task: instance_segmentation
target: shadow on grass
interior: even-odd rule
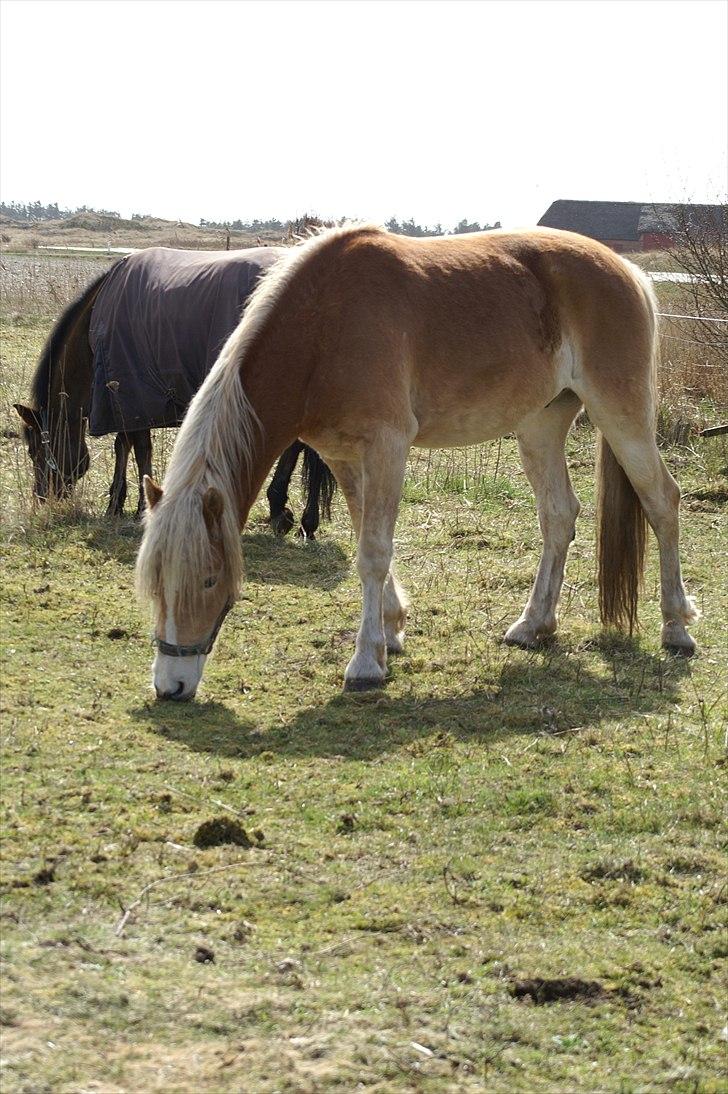
[[[243,536],[243,551],[245,566],[245,582],[252,584],[275,585],[293,585],[331,589],[338,585],[348,576],[351,562],[350,554],[333,538],[319,539],[312,542],[305,542],[293,537],[276,537],[270,531],[260,532],[253,530]]]
[[[279,585],[293,585],[305,587],[333,588],[346,578],[350,565],[350,557],[340,544],[329,538],[307,543],[295,538],[276,537],[269,531],[259,531],[254,527],[242,537],[246,584]],[[129,517],[117,518],[100,518],[86,521],[86,541],[90,547],[124,565],[134,566],[142,535],[142,525]]]
[[[667,713],[677,701],[680,681],[689,669],[684,661],[664,658],[643,652],[634,642],[609,638],[589,644],[589,650],[602,658],[610,669],[606,676],[587,664],[588,654],[556,647],[537,655],[509,650],[507,662],[476,690],[433,697],[415,695],[392,697],[386,690],[352,695],[339,693],[320,706],[292,712],[285,722],[260,727],[242,719],[223,703],[198,701],[183,706],[151,703],[130,712],[133,719],[150,725],[151,730],[194,751],[251,759],[264,753],[292,757],[318,756],[368,760],[441,732],[484,747],[498,737],[540,733],[551,735],[597,728],[604,719],[628,718],[634,715]],[[401,680],[409,674],[406,659],[393,666],[393,679]],[[291,705],[295,708],[295,688],[291,685]]]

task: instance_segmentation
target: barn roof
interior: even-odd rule
[[[720,205],[690,204],[678,206],[671,204],[644,204],[639,223],[639,232],[668,232],[672,229],[679,229],[683,223],[691,223],[704,229],[721,230],[725,216],[725,207]]]
[[[674,213],[676,206],[668,203],[653,203],[571,200],[560,199],[554,202],[538,222],[540,226],[570,230],[601,240],[618,240],[639,242],[641,234],[647,232],[669,232],[675,225]],[[704,221],[707,215],[712,216],[717,224],[722,223],[723,211],[721,206],[699,205],[690,204],[683,207]]]
[[[642,203],[629,202],[564,200],[556,200],[538,222],[542,226],[573,231],[601,240],[610,239],[639,241],[639,222],[642,210]]]

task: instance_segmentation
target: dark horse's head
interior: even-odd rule
[[[75,484],[89,470],[90,458],[85,438],[85,419],[73,425],[67,422],[50,422],[47,412],[32,409],[17,402],[14,406],[23,424],[23,435],[33,467],[34,475],[34,496],[41,501],[66,497],[70,494]]]
[[[69,496],[76,482],[89,470],[90,458],[85,439],[92,367],[92,357],[89,339],[89,322],[94,301],[109,272],[105,270],[88,285],[81,295],[68,305],[52,328],[42,352],[32,382],[31,402],[36,409],[19,403],[14,404],[23,424],[23,435],[34,469],[34,496],[42,501]]]

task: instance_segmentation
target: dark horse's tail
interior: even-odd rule
[[[332,472],[316,451],[306,444],[303,451],[302,485],[308,500],[318,498],[318,513],[319,519],[331,520],[331,503],[337,488],[337,482]]]

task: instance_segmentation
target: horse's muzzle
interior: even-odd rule
[[[196,688],[185,690],[185,682],[179,681],[175,690],[171,690],[163,691],[155,686],[156,697],[160,700],[171,700],[179,702],[184,702],[189,701],[195,696]]]

